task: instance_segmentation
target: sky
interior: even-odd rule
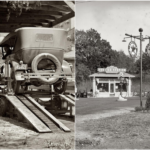
[[[129,55],[128,50],[128,45],[131,40],[130,37],[126,39],[126,42],[122,42],[123,38],[126,37],[125,33],[136,36],[140,36],[139,28],[140,28],[144,29],[142,33],[144,38],[146,35],[150,36],[150,1],[77,1],[76,4],[76,29],[85,31],[90,29],[91,28],[95,29],[96,31],[100,33],[102,39],[104,39],[108,41],[112,47],[113,50],[123,50],[125,54]],[[149,40],[145,40],[142,44],[142,49],[145,53],[145,48],[146,46],[149,42]],[[138,56],[140,53],[140,41],[137,39],[135,39],[138,49]]]

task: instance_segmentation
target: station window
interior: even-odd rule
[[[109,92],[109,84],[107,83],[99,83],[97,86],[97,88],[99,91],[100,92]]]

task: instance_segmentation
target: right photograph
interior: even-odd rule
[[[76,139],[75,143],[76,149],[150,149],[150,144],[149,140],[150,136],[150,119],[149,121],[150,113],[149,114],[150,106],[150,20],[150,1],[76,1],[76,30],[75,34],[76,40],[76,100]]]

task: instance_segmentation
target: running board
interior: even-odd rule
[[[59,96],[70,103],[74,106],[75,106],[75,102],[71,99],[64,95],[60,94],[59,95]]]
[[[4,95],[4,97],[6,97],[13,106],[27,119],[34,127],[38,132],[46,133],[47,132],[53,132],[40,120],[26,107],[16,96],[12,96]]]
[[[41,113],[43,113],[51,120],[60,128],[66,132],[70,132],[70,129],[67,127],[61,122],[56,118],[49,112],[44,108],[37,102],[36,102],[34,98],[33,98],[29,95],[28,94],[24,94],[25,97],[33,104],[41,111],[43,112]]]

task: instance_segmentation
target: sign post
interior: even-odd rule
[[[140,35],[140,79],[141,77],[140,84],[140,105],[142,108],[142,35],[143,29],[141,28],[139,29]]]
[[[127,34],[124,35],[128,36],[125,38],[134,38],[140,40],[140,107],[142,107],[142,41],[146,40],[144,39],[149,39],[149,44],[150,42],[150,37],[147,37],[143,38],[142,31],[143,33],[143,29],[141,28],[139,29],[140,35],[141,36],[135,36]],[[149,45],[147,45],[146,51],[149,55],[150,48]],[[125,40],[122,41],[125,42]]]

